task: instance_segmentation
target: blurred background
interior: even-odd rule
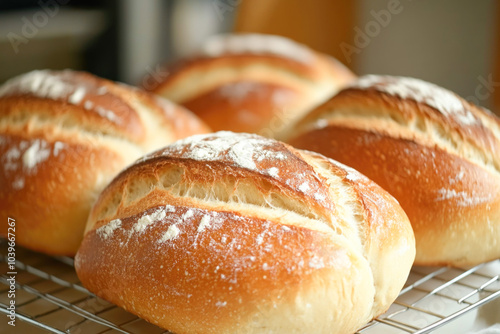
[[[0,0],[0,82],[30,70],[46,68],[59,69],[68,68],[85,70],[103,77],[132,84],[141,84],[145,74],[164,75],[158,65],[191,53],[210,35],[225,32],[256,32],[282,35],[334,56],[359,75],[371,73],[410,76],[424,79],[452,90],[469,100],[491,109],[497,113],[500,108],[500,30],[497,22],[500,14],[497,1],[445,0],[352,0],[158,0]]]

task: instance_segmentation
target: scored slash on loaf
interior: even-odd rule
[[[268,137],[278,138],[282,130],[291,124],[306,111],[327,99],[332,94],[353,80],[355,76],[352,72],[337,60],[286,38],[278,36],[258,34],[225,34],[213,36],[206,41],[197,53],[165,66],[158,72],[145,77],[141,86],[148,90],[182,105],[191,110],[215,130],[225,130],[258,133]]]
[[[386,76],[369,75],[361,78],[304,117],[289,133],[287,142],[299,148],[315,151],[344,163],[362,172],[389,192],[399,201],[409,217],[415,232],[417,248],[416,263],[423,265],[443,265],[464,266],[477,264],[500,257],[500,120],[490,112],[465,100],[448,90],[417,79]]]
[[[60,255],[74,255],[80,243],[90,207],[106,184],[124,167],[146,153],[186,136],[209,131],[207,127],[187,110],[163,99],[135,88],[105,80],[86,73],[67,70],[63,71],[40,70],[27,73],[11,79],[0,87],[0,215],[15,218],[19,232],[16,236],[16,243],[38,251]],[[7,235],[7,219],[0,222],[0,235]]]
[[[354,170],[315,153],[297,150],[283,143],[255,135],[219,132],[214,134],[192,136],[146,156],[119,174],[100,195],[91,212],[82,245],[75,258],[75,266],[81,282],[92,292],[155,324],[177,333],[261,333],[265,331],[277,333],[351,333],[388,308],[405,282],[415,255],[413,232],[405,213],[390,195],[374,183]]]

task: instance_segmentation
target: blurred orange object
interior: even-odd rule
[[[237,15],[235,26],[235,32],[250,32],[279,35],[287,37],[304,44],[316,50],[333,56],[352,69],[354,64],[348,62],[340,47],[343,42],[353,41],[357,1],[331,0],[312,0],[308,1],[294,0],[253,0],[251,1],[240,1],[239,11]]]

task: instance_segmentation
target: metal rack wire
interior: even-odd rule
[[[51,257],[20,248],[16,248],[15,268],[9,267],[5,240],[0,240],[0,312],[5,318],[0,321],[0,333],[70,333],[77,334],[112,333],[169,333],[99,298],[81,286],[73,268],[73,259],[65,257]],[[443,326],[450,326],[455,322],[460,329],[452,332],[465,332],[466,328],[476,321],[482,313],[490,315],[483,320],[488,324],[500,321],[500,299],[493,300],[500,296],[500,259],[468,269],[414,267],[404,289],[388,311],[361,329],[358,333],[368,334],[385,333],[415,333],[419,334],[432,332]],[[9,273],[15,273],[16,327],[8,326],[10,279]]]

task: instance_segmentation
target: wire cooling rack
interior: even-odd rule
[[[8,258],[6,241],[0,238],[0,314],[0,333],[70,333],[77,334],[112,333],[169,333],[135,316],[116,306],[97,297],[81,286],[73,267],[73,259],[65,257],[52,257],[37,253],[18,247],[15,254],[15,267],[9,267],[13,260]],[[480,321],[485,327],[500,322],[500,299],[494,299],[500,296],[500,259],[468,269],[414,267],[404,288],[389,310],[358,331],[363,334],[394,333],[468,333]],[[8,294],[15,290],[16,322],[14,327],[8,324],[9,306],[13,296]],[[12,281],[11,276],[15,276],[15,284],[11,286]]]

